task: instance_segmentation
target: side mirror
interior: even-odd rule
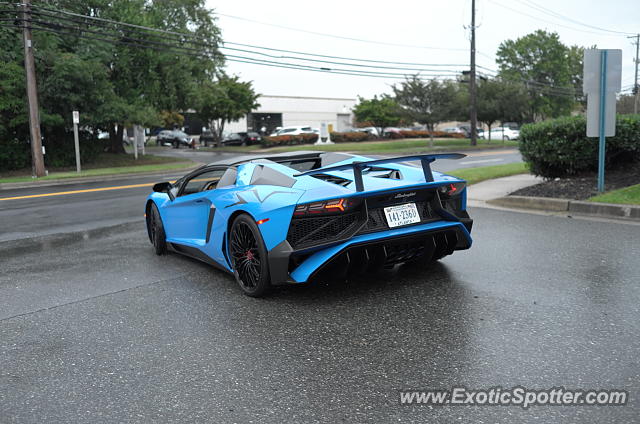
[[[169,182],[162,182],[160,183],[156,183],[153,187],[153,191],[155,192],[164,193],[168,194],[169,197],[172,201],[174,198],[173,194],[171,191],[173,187],[173,185]]]

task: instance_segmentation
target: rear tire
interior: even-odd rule
[[[157,207],[153,202],[146,216],[148,233],[151,243],[153,244],[155,253],[158,255],[166,254],[167,251],[166,236],[163,225],[162,220]]]
[[[240,287],[246,295],[253,297],[260,297],[268,293],[271,288],[268,261],[268,254],[260,232],[255,222],[250,216],[244,214],[238,216],[232,223],[229,233],[228,245],[235,277]]]

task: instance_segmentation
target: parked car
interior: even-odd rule
[[[284,127],[276,130],[271,136],[292,135],[296,135],[308,133],[316,133],[312,127],[308,126],[290,126],[288,127]]]
[[[464,132],[465,136],[465,137],[470,138],[471,134],[470,133],[471,126],[470,128],[470,125],[460,125],[459,128]],[[482,139],[484,139],[484,131],[481,127],[476,129],[477,138]]]
[[[174,148],[178,148],[181,146],[192,147],[192,139],[185,133],[181,131],[177,130],[163,130],[158,133],[156,140],[156,144],[159,145],[171,144]]]
[[[450,133],[461,134],[465,134],[465,136],[468,132],[463,129],[464,128],[458,127],[451,127],[443,129],[443,132]]]
[[[492,139],[515,140],[519,138],[519,130],[515,130],[507,127],[499,127],[491,129],[489,138]]]
[[[400,128],[392,127],[387,127],[383,129],[383,134],[382,132],[383,137],[389,137],[393,135],[391,134],[400,134],[401,129]]]
[[[354,128],[353,131],[358,132],[364,132],[370,134],[371,136],[378,137],[380,136],[378,128],[374,127],[364,127],[362,128]]]
[[[214,138],[213,134],[211,130],[204,130],[201,134],[199,138],[199,142],[206,147],[207,146],[214,143]]]
[[[223,145],[240,145],[244,146],[248,145],[259,144],[262,139],[258,133],[254,132],[239,132],[235,133],[231,133],[221,141]]]

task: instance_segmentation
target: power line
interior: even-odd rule
[[[301,57],[272,55],[267,53],[244,49],[239,49],[228,47],[220,47],[228,50],[237,51],[280,59],[287,59],[308,61],[355,67],[385,69],[409,71],[413,73],[434,72],[449,73],[453,76],[459,74],[459,71],[455,70],[429,69],[384,66],[380,65],[367,65],[352,63],[322,60],[323,59],[313,59]],[[111,37],[115,36],[106,33],[85,28],[79,28],[52,22],[37,20],[32,20],[33,23],[52,28],[62,28],[75,31],[86,32],[103,36]],[[130,36],[123,36],[128,40],[140,43],[147,43],[162,46],[166,46],[166,44],[157,41],[137,38]],[[55,17],[54,15],[38,13],[33,13],[42,16],[50,16],[64,22],[71,22],[78,23],[78,21],[73,19],[69,21],[65,18]],[[182,49],[199,53],[200,51],[196,49],[184,46],[178,46]],[[214,45],[206,43],[196,43],[210,48],[215,48]],[[174,42],[179,41],[171,38],[159,37],[160,38]],[[236,57],[245,59],[249,58],[227,54],[228,57]],[[185,44],[191,44],[190,41]]]
[[[152,31],[161,34],[179,37],[179,40],[172,38],[166,38],[172,41],[178,41],[182,43],[188,43],[209,46],[208,44],[201,41],[196,34],[179,32],[159,29],[101,18],[94,17],[75,13],[38,6],[38,9],[66,15],[70,18],[65,18],[43,12],[37,12],[41,15],[50,17],[61,20],[67,19],[80,24],[87,25],[87,23],[76,18],[92,20],[96,24],[101,26],[112,25],[120,25],[126,27],[128,31]],[[462,67],[467,65],[461,64],[439,64],[408,62],[403,62],[353,58],[340,56],[322,55],[320,54],[273,48],[249,44],[229,42],[223,42],[223,44],[260,49],[261,50],[276,51],[305,56],[319,57],[358,62],[416,66],[443,66]],[[493,60],[492,57],[477,50],[477,53]],[[233,49],[232,47],[220,46],[216,46],[220,48]],[[299,58],[294,58],[300,60],[306,60]],[[284,58],[295,59],[288,57],[282,57]],[[405,68],[404,70],[413,70]],[[401,70],[397,66],[397,70]]]
[[[382,69],[403,70],[418,72],[451,72],[458,73],[460,71],[417,68],[396,67],[379,65],[370,65],[354,63],[331,61],[320,59],[281,55],[272,55],[267,53],[249,50],[226,47],[220,47],[223,49],[255,54],[278,59],[289,59],[315,62],[348,66]]]
[[[490,2],[503,8],[511,11],[518,14],[543,22],[572,30],[577,31],[594,34],[605,35],[601,32],[598,32],[586,30],[569,26],[554,22],[535,16],[514,8],[505,5],[494,0],[487,0]],[[612,33],[608,35],[613,36]]]
[[[184,46],[180,46],[159,42],[155,40],[142,39],[120,34],[115,35],[89,29],[72,27],[56,23],[33,20],[32,22],[39,26],[33,28],[62,35],[137,47],[149,48],[160,51],[168,51],[173,54],[180,54],[211,59],[211,55],[219,52],[208,52]],[[229,62],[235,62],[274,67],[280,67],[288,69],[303,70],[357,76],[363,76],[383,78],[403,79],[410,75],[406,73],[382,72],[352,69],[317,67],[295,63],[273,61],[251,57],[236,55],[227,55]],[[547,87],[556,93],[569,94],[570,89],[563,87],[556,87],[551,84],[527,80],[521,80],[527,83]],[[438,69],[439,70],[427,70],[431,72],[440,72],[436,74],[420,75],[422,77],[449,77],[457,75],[459,71]],[[184,44],[183,40],[158,36],[154,37]],[[144,31],[157,29],[135,25],[135,30]],[[106,38],[78,34],[77,32],[87,32],[100,35]],[[498,73],[494,70],[478,65],[478,67],[493,73]],[[109,20],[109,24],[133,25]],[[69,22],[68,18],[52,16],[61,21]],[[57,30],[51,26],[70,30],[75,32],[68,32]],[[412,68],[396,68],[413,71],[427,71]],[[182,36],[193,37],[193,34],[173,33]],[[105,20],[101,20],[98,26],[105,28]],[[264,53],[247,50],[248,54],[262,54]],[[79,22],[74,18],[72,22],[90,25],[85,22]],[[356,64],[344,63],[339,63],[348,66],[353,66]],[[303,58],[290,57],[294,60],[303,60]],[[204,43],[205,46],[212,47],[212,43]],[[83,15],[73,14],[77,17],[86,17]],[[19,21],[19,18],[9,20]],[[194,44],[189,41],[185,44]],[[391,66],[387,69],[396,69]],[[284,49],[272,49],[284,51]]]
[[[278,28],[293,31],[304,33],[331,38],[372,44],[411,48],[437,50],[460,51],[468,51],[464,48],[449,48],[428,46],[403,44],[372,40],[349,37],[313,31],[276,24],[269,23],[248,18],[242,17],[216,12],[217,15],[229,18]]]
[[[140,46],[151,45],[164,48],[184,50],[202,56],[209,57],[213,54],[204,52],[197,49],[181,46],[177,46],[155,41],[136,38],[125,36],[125,40],[111,40],[114,36],[103,32],[87,29],[81,29],[72,27],[65,25],[37,20],[31,20],[31,25],[36,24],[35,29],[43,29],[42,26],[46,27],[51,30],[56,31],[64,35],[75,36],[81,36],[73,32],[68,32],[59,31],[59,29],[90,33],[108,37],[109,39],[98,37],[87,37],[102,41],[111,41],[118,42],[123,41],[131,45]],[[347,72],[356,72],[356,70],[352,70],[340,68],[324,68],[312,67],[307,65],[295,64],[284,62],[278,62],[244,56],[229,54],[224,55],[229,58],[239,59],[272,64],[283,64],[291,66],[297,66],[302,69],[303,68],[325,70]],[[407,73],[383,72],[360,70],[357,73],[366,74],[392,76],[404,76],[408,75]],[[452,72],[457,73],[456,71],[438,70],[434,70],[437,72]],[[420,72],[420,70],[412,69],[412,71]]]
[[[558,13],[541,5],[539,5],[534,2],[530,0],[517,0],[522,4],[529,7],[551,16],[582,26],[604,32],[607,32],[622,35],[633,35],[633,33],[622,32],[599,27],[581,22],[574,19]],[[522,2],[526,2],[526,4]]]
[[[227,60],[232,62],[236,62],[289,69],[302,70],[345,75],[394,79],[404,79],[410,75],[397,73],[382,73],[371,71],[359,71],[353,70],[325,68],[281,62],[268,61],[252,58],[240,56],[234,56]],[[138,47],[176,54],[210,59],[209,55],[185,52],[177,49],[182,49],[182,47],[167,45],[149,45],[131,41],[117,40],[85,35],[81,35],[55,29],[36,26],[30,26],[31,29],[55,33],[60,35],[69,36],[115,44],[120,44],[132,47]],[[425,77],[445,77],[451,75],[437,74],[423,75]],[[15,28],[15,26],[4,24],[0,24],[0,26],[5,27]]]
[[[300,55],[353,61],[357,62],[378,63],[418,66],[452,66],[456,67],[467,66],[464,64],[441,64],[391,61],[353,58],[341,56],[324,55],[298,51],[273,48],[249,44],[230,42],[222,42],[225,44],[271,51],[275,51]],[[72,16],[72,17],[88,19],[96,21],[102,25],[107,24],[122,25],[134,30],[143,30],[156,32],[181,37],[179,41],[203,45],[197,38],[198,35],[164,30],[120,22],[106,19],[93,17],[64,11],[59,11],[39,6],[39,9]],[[41,12],[37,14],[58,19],[65,19],[58,16]],[[77,23],[85,24],[87,23],[74,19],[66,18]],[[223,46],[218,47],[231,50],[234,48]],[[192,41],[185,41],[184,38],[195,39]],[[170,39],[174,42],[179,40]]]
[[[303,55],[318,57],[337,59],[348,60],[360,62],[406,65],[421,66],[442,66],[465,67],[469,65],[465,64],[445,64],[427,63],[405,62],[401,62],[380,60],[366,59],[352,58],[341,56],[335,56],[288,50],[268,47],[224,41],[224,44],[236,45],[244,47],[261,49],[264,50]]]

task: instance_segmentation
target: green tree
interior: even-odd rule
[[[504,81],[497,79],[480,80],[478,84],[477,107],[477,112],[478,120],[487,126],[490,134],[491,127],[498,121],[504,122],[509,121],[522,122],[528,106],[527,100],[527,93],[522,84],[513,82]]]
[[[257,102],[259,95],[255,93],[251,82],[241,82],[237,76],[230,76],[222,75],[216,82],[208,81],[203,84],[200,88],[197,104],[198,115],[207,123],[212,132],[217,146],[222,139],[224,130],[226,124],[240,119],[260,105]]]
[[[108,0],[91,0],[80,2],[73,0],[50,0],[50,6],[86,15],[194,35],[200,40],[196,43],[188,40],[168,41],[167,35],[133,29],[125,26],[113,26],[110,31],[102,28],[114,42],[110,43],[81,37],[82,33],[63,28],[63,32],[56,34],[35,30],[39,85],[47,92],[47,86],[52,88],[42,97],[43,109],[61,119],[56,132],[70,123],[71,110],[80,110],[83,116],[83,124],[108,131],[110,135],[110,151],[123,153],[122,138],[124,129],[132,124],[149,125],[163,125],[158,111],[167,111],[173,116],[194,106],[198,86],[214,75],[223,64],[223,56],[216,50],[221,37],[212,14],[205,6],[204,0],[123,0],[115,2]],[[80,71],[76,73],[57,58],[62,55],[70,63],[77,64]],[[94,88],[84,83],[82,74],[87,74],[86,79],[95,78]],[[196,47],[200,54],[182,54]],[[170,43],[177,48],[165,48],[163,44]]]
[[[393,98],[384,95],[379,98],[375,96],[369,100],[359,97],[359,101],[353,110],[356,121],[361,123],[366,122],[379,129],[381,135],[385,127],[398,125],[402,120],[402,110]]]
[[[618,97],[616,109],[617,113],[622,114],[632,114],[634,111],[635,95],[631,94],[623,94]]]
[[[427,81],[421,80],[417,74],[407,79],[398,85],[392,86],[397,104],[400,106],[408,118],[413,122],[417,122],[426,126],[429,131],[433,132],[435,125],[440,122],[450,119],[456,114],[456,88],[455,84],[449,81],[439,81],[435,78]],[[433,133],[430,138],[433,140]]]
[[[499,65],[499,77],[504,80],[524,83],[527,88],[528,96],[528,110],[526,119],[530,121],[539,120],[569,114],[575,106],[581,89],[582,57],[582,47],[568,47],[561,42],[557,33],[551,33],[541,30],[535,32],[514,40],[507,40],[501,43],[498,49],[496,61]]]

